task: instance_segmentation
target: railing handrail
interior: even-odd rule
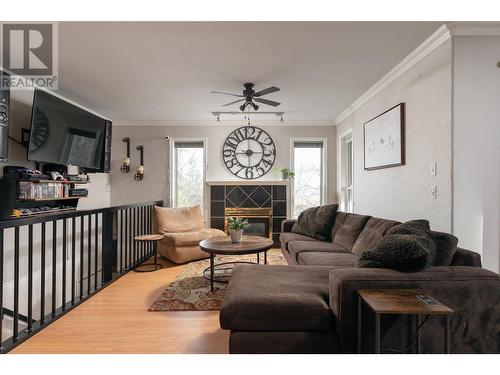
[[[129,208],[139,207],[147,205],[162,205],[164,201],[160,200],[150,201],[138,203],[92,209],[76,210],[60,212],[47,212],[46,214],[42,214],[26,217],[9,219],[0,221],[0,229],[4,229],[13,228],[26,225],[36,224],[68,218],[90,215],[98,213],[111,212]]]

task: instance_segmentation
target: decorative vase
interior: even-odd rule
[[[243,229],[229,229],[229,233],[231,238],[231,241],[234,243],[240,243],[242,239],[243,231]]]

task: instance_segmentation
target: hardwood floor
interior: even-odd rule
[[[157,272],[143,273],[130,272],[126,275],[16,348],[11,353],[168,353],[227,353],[229,332],[219,328],[219,311],[193,312],[147,312],[149,307],[161,293],[166,285],[181,271],[183,266],[172,265],[165,260],[160,260],[165,267]]]

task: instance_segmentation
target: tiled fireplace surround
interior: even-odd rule
[[[218,229],[225,230],[226,217],[231,216],[243,216],[248,218],[250,223],[247,231],[253,234],[265,235],[272,238],[276,246],[279,246],[279,235],[281,228],[281,222],[287,218],[288,204],[288,184],[285,182],[274,182],[237,183],[221,182],[221,183],[210,183],[210,227]]]

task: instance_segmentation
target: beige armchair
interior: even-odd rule
[[[180,263],[207,258],[208,254],[200,250],[199,243],[201,240],[227,236],[222,230],[207,228],[203,228],[202,212],[200,206],[193,207],[179,208],[173,208],[155,207],[154,212],[156,227],[158,233],[163,235],[163,239],[158,242],[158,254],[176,263]]]

